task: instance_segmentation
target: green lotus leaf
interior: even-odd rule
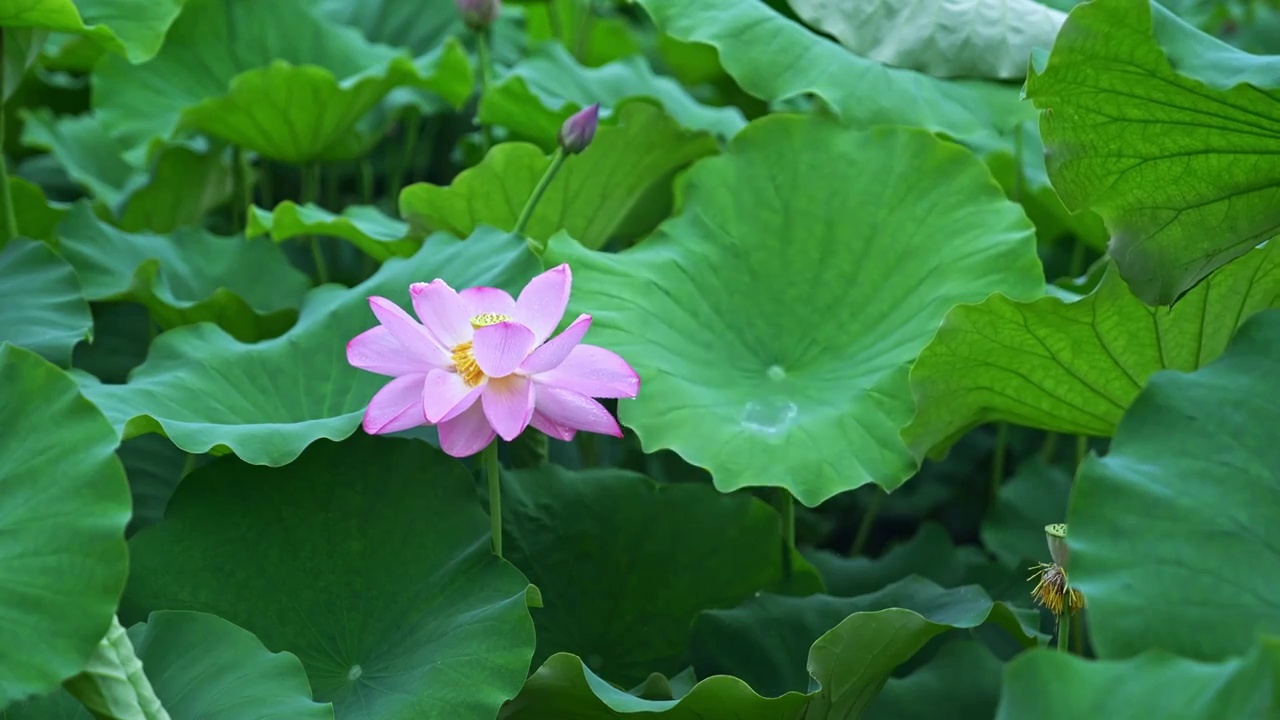
[[[847,557],[823,550],[810,550],[804,554],[821,575],[828,594],[843,597],[853,597],[869,594],[912,575],[918,575],[945,587],[953,587],[971,582],[990,563],[976,547],[956,547],[945,528],[934,522],[923,523],[914,536],[905,542],[894,546],[877,558],[859,557]]]
[[[332,706],[313,702],[307,676],[299,660],[289,653],[271,653],[253,634],[221,618],[206,613],[185,611],[160,611],[151,614],[146,622],[137,624],[128,630],[128,637],[158,699],[173,720],[272,720],[285,717],[303,720],[334,720]],[[89,720],[90,715],[69,693],[59,692],[11,707],[0,713],[3,720],[48,720],[54,718]]]
[[[106,132],[97,116],[92,114],[55,117],[45,108],[21,113],[24,120],[22,139],[24,145],[49,151],[69,177],[109,208],[123,229],[168,232],[180,226],[198,224],[205,213],[223,203],[230,197],[232,186],[230,170],[221,153],[198,144],[162,146],[149,171],[126,162],[124,148]]]
[[[110,625],[128,573],[128,557],[123,535],[130,513],[129,490],[119,461],[114,454],[118,438],[99,410],[84,398],[70,377],[29,350],[0,342],[0,387],[5,395],[0,411],[0,507],[0,579],[5,589],[0,595],[0,640],[0,708],[27,696],[49,692],[82,669]]]
[[[1022,461],[1014,475],[1002,484],[994,503],[984,516],[980,528],[980,536],[984,547],[1006,565],[1020,569],[1050,559],[1044,527],[1049,524],[1063,522],[1067,516],[1068,498],[1071,491],[1072,479],[1068,471],[1057,465],[1050,465],[1038,459]]]
[[[975,628],[991,620],[1010,631],[1023,646],[1035,644],[1008,606],[996,603],[976,584],[947,590],[919,576],[910,576],[869,594],[852,598],[817,595],[798,597],[760,594],[732,609],[703,611],[692,628],[691,651],[696,676],[731,675],[745,681],[760,694],[774,698],[788,692],[806,692],[820,648],[835,651],[844,646],[854,655],[862,654],[862,658],[844,658],[844,663],[856,662],[868,668],[861,681],[872,692],[863,698],[864,704],[897,666],[908,659],[929,639],[951,628]],[[900,625],[903,633],[882,649],[895,660],[890,664],[868,649],[882,647],[872,639],[880,637],[890,625]]]
[[[278,243],[298,237],[319,235],[337,237],[347,241],[371,257],[380,261],[395,257],[411,257],[421,246],[421,241],[410,237],[408,224],[388,216],[374,206],[351,205],[337,214],[312,204],[301,205],[285,200],[269,211],[255,206],[250,209],[246,234],[250,239],[266,235]]]
[[[629,103],[618,111],[618,125],[601,127],[588,150],[568,158],[541,199],[524,234],[542,241],[563,229],[589,249],[599,249],[617,235],[633,239],[647,233],[670,214],[673,176],[696,160],[719,151],[716,141],[707,133],[686,131],[649,103]],[[552,161],[538,146],[522,143],[505,143],[494,147],[480,164],[462,172],[447,188],[421,182],[403,189],[400,196],[400,211],[422,235],[440,229],[464,238],[482,224],[512,231],[528,197]]]
[[[333,703],[337,717],[364,720],[416,720],[446,711],[449,718],[490,720],[525,681],[534,647],[534,630],[526,602],[527,582],[514,567],[490,553],[488,521],[476,500],[473,478],[463,465],[418,440],[370,437],[362,434],[342,443],[317,443],[287,468],[254,467],[226,456],[185,478],[160,524],[141,531],[130,543],[132,570],[121,615],[137,617],[157,609],[198,609],[214,613],[254,633],[269,650],[291,652],[303,662],[317,701]]]
[[[0,26],[11,28],[33,27],[82,35],[113,52],[121,54],[132,63],[140,63],[153,57],[160,49],[168,30],[182,9],[185,0],[72,0],[20,0],[0,8]]]
[[[1145,720],[1156,717],[1183,720],[1217,720],[1221,718],[1271,717],[1271,666],[1261,651],[1215,664],[1200,662],[1153,650],[1128,660],[1087,660],[1071,654],[1035,649],[1012,660],[1006,667],[997,720],[1022,720],[1029,717],[1050,720],[1078,720],[1087,716],[1115,720]]]
[[[129,160],[144,156],[151,138],[169,138],[181,129],[195,129],[273,159],[289,162],[348,159],[358,156],[373,139],[355,132],[361,119],[395,87],[428,89],[457,106],[471,93],[472,73],[464,51],[454,40],[415,62],[387,47],[370,44],[353,29],[340,27],[318,17],[304,0],[277,0],[266,3],[247,3],[230,0],[189,0],[156,58],[136,68],[108,57],[95,71],[93,103],[106,129],[130,148]]]
[[[58,365],[67,366],[71,363],[72,350],[76,343],[91,334],[92,322],[89,305],[82,294],[80,284],[72,267],[46,244],[23,239],[14,239],[0,249],[0,266],[4,273],[4,282],[0,284],[0,342],[7,342],[30,349]]]
[[[202,322],[214,322],[235,337],[247,342],[280,334],[294,323],[302,296],[310,283],[308,278],[290,265],[280,249],[268,240],[247,241],[237,237],[220,237],[197,228],[183,228],[167,236],[119,231],[97,219],[86,204],[78,204],[58,227],[61,252],[76,271],[88,300],[136,301],[147,307],[153,320],[164,329]]]
[[[569,3],[535,2],[524,5],[525,15],[524,23],[531,45],[557,40],[567,48],[573,48],[577,57],[586,66],[594,68],[644,53],[642,33],[621,4],[603,4],[593,7],[593,16],[590,23],[581,22],[581,9]],[[553,23],[558,23],[559,34],[555,31]],[[556,13],[556,19],[552,21],[552,13]]]
[[[197,454],[233,452],[251,464],[279,466],[292,462],[306,446],[321,438],[340,440],[356,430],[369,399],[387,382],[379,376],[353,368],[347,362],[344,345],[358,334],[376,325],[366,299],[379,294],[408,307],[408,285],[441,277],[454,287],[495,286],[516,292],[541,269],[524,241],[488,228],[463,241],[442,235],[431,238],[413,258],[389,260],[367,281],[350,290],[329,284],[312,290],[305,298],[297,323],[280,337],[251,344],[242,343],[219,328],[207,323],[183,327],[162,334],[153,344],[146,362],[134,371],[125,385],[104,385],[89,377],[83,380],[84,391],[99,405],[126,439],[151,432],[164,433],[181,449]],[[287,369],[288,383],[279,375],[263,368]]]
[[[954,641],[943,646],[935,657],[924,666],[904,677],[891,677],[867,709],[865,720],[937,720],[940,707],[945,709],[948,720],[989,720],[994,717],[1000,694],[1002,664],[985,646],[974,641]]]
[[[1164,372],[1154,375],[1121,420],[1107,457],[1087,459],[1080,469],[1070,508],[1071,581],[1089,602],[1090,635],[1098,656],[1124,658],[1153,646],[1195,659],[1218,660],[1248,652],[1259,633],[1280,634],[1280,606],[1270,581],[1280,569],[1280,453],[1274,431],[1280,421],[1280,393],[1274,380],[1280,370],[1280,308],[1260,312],[1242,326],[1223,356],[1193,373]]]
[[[1271,243],[1248,254],[1189,292],[1176,307],[1152,308],[1133,295],[1113,266],[1107,270],[1098,287],[1082,298],[1050,296],[1023,303],[995,294],[982,303],[953,309],[910,373],[918,408],[917,416],[903,434],[918,455],[946,446],[965,431],[983,422],[1002,420],[1061,433],[1108,436],[1151,374],[1163,368],[1192,370],[1220,355],[1238,323],[1260,310],[1280,304],[1280,250]]]
[[[320,15],[342,25],[356,28],[371,42],[409,50],[416,57],[427,55],[450,38],[464,35],[467,31],[455,6],[448,0],[362,0],[356,3],[349,0],[316,0],[315,7]]]
[[[564,120],[587,105],[600,102],[603,115],[632,98],[647,98],[660,104],[668,115],[685,128],[706,131],[725,138],[732,136],[745,125],[741,112],[734,108],[706,106],[697,101],[676,81],[656,74],[642,57],[635,56],[597,68],[580,66],[566,48],[556,43],[547,43],[527,55],[482,96],[477,116],[481,122],[507,127],[515,136],[550,150],[556,146],[559,129]]]
[[[1027,300],[1042,293],[1043,281],[1030,223],[968,152],[918,129],[851,130],[823,117],[775,115],[758,120],[736,137],[726,154],[699,162],[684,178],[681,212],[638,246],[616,255],[588,251],[562,234],[551,240],[550,262],[571,262],[575,272],[573,309],[594,314],[593,341],[622,354],[640,374],[644,389],[637,399],[618,403],[621,420],[637,432],[646,450],[673,449],[690,463],[708,469],[722,492],[750,486],[780,486],[808,506],[869,482],[894,489],[916,470],[916,463],[898,435],[913,413],[907,370],[951,307],[1002,291]],[[921,172],[949,179],[947,183],[919,183]]]
[[[983,81],[947,81],[909,70],[889,67],[857,55],[787,19],[764,2],[739,2],[735,0],[706,0],[693,7],[684,0],[639,0],[659,28],[678,40],[714,46],[722,66],[746,92],[774,103],[815,94],[847,122],[862,127],[885,124],[921,127],[966,141],[997,136],[1033,115],[1033,108],[1020,100],[1017,88]]]
[[[145,435],[123,442],[116,452],[124,466],[131,490],[133,512],[127,532],[130,537],[144,527],[156,524],[162,519],[169,500],[184,474],[190,455],[175,447],[166,437],[158,435]]]
[[[1280,57],[1251,56],[1189,27],[1157,5],[1126,0],[1098,0],[1073,9],[1044,66],[1027,77],[1027,96],[1043,111],[1040,122],[1050,177],[1068,209],[1092,208],[1103,217],[1112,236],[1110,252],[1133,292],[1147,304],[1170,304],[1224,263],[1239,257],[1280,229]]]
[[[1066,14],[1031,0],[975,0],[956,4],[941,0],[875,0],[859,3],[836,3],[829,0],[789,0],[801,20],[835,38],[854,54],[894,66],[921,71],[932,76],[1023,80],[1033,50],[1050,48]]]
[[[612,682],[628,686],[642,682],[652,672],[674,673],[681,669],[691,624],[702,609],[731,607],[781,580],[781,534],[778,514],[765,503],[746,495],[727,497],[702,484],[660,485],[643,475],[621,470],[568,471],[553,464],[510,473],[504,477],[503,506],[508,558],[540,589],[545,606],[533,613],[539,636],[535,663],[563,650],[584,657],[594,673]],[[814,592],[822,588],[815,572],[801,561],[795,571]],[[715,536],[707,536],[707,527],[716,527]],[[643,544],[636,544],[637,537],[649,537]]]
[[[55,229],[66,213],[66,206],[60,203],[54,204],[50,203],[41,187],[20,177],[9,177],[9,184],[19,235],[29,238],[52,243]]]
[[[144,361],[150,344],[157,333],[157,327],[152,323],[148,310],[140,304],[125,302],[103,302],[90,304],[93,321],[92,338],[83,340],[75,346],[72,356],[72,367],[90,374],[104,382],[116,384],[126,382],[129,373]]]

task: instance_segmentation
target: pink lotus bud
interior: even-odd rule
[[[559,144],[569,154],[576,154],[581,152],[589,146],[596,132],[598,124],[599,104],[597,103],[583,109],[565,120],[559,132]]]
[[[465,25],[474,31],[480,31],[486,29],[498,18],[501,8],[501,0],[455,0],[458,11]]]

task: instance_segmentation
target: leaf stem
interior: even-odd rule
[[[1047,432],[1041,450],[1041,458],[1046,463],[1051,463],[1056,453],[1059,434],[1052,432]]]
[[[1005,476],[1005,459],[1009,428],[1008,423],[1002,422],[997,424],[996,435],[990,482],[990,500],[993,505],[998,495]]]
[[[477,33],[477,46],[481,91],[481,99],[491,89],[493,81],[493,65],[492,56],[489,45],[491,30],[487,28]],[[477,103],[477,122],[480,126],[482,147],[483,154],[487,155],[492,145],[492,134],[491,127],[479,119],[479,106]]]
[[[550,30],[552,38],[563,44],[564,38],[563,29],[560,16],[560,12],[561,2],[554,0],[545,4],[548,12]]]
[[[10,240],[17,237],[18,231],[13,201],[9,184],[8,172],[3,153],[5,133],[4,108],[4,76],[3,69],[4,47],[4,29],[0,27],[0,248],[4,247]]]
[[[1058,618],[1057,648],[1060,652],[1069,653],[1070,651],[1069,644],[1071,623],[1070,598],[1070,589],[1068,585],[1064,590],[1066,597],[1064,597],[1064,609],[1062,614]]]
[[[558,147],[552,157],[551,162],[544,174],[531,193],[514,226],[513,233],[517,235],[523,235],[538,203],[567,157],[564,149]],[[535,241],[531,239],[529,244],[539,258],[546,249],[546,241]]]
[[[318,164],[313,162],[303,166],[300,196],[300,203],[305,206],[316,202],[319,193],[320,179],[320,169]],[[316,235],[310,235],[309,242],[311,253],[319,284],[324,284],[328,282],[328,273],[327,264],[320,243],[320,238]]]
[[[498,455],[498,448],[499,440],[495,438],[491,444],[482,452],[482,463],[487,478],[488,488],[492,546],[494,554],[501,558],[503,557],[503,537],[501,505],[500,466]]]
[[[244,153],[241,146],[232,145],[231,152],[233,194],[232,203],[232,221],[238,233],[245,233],[247,229],[249,208],[252,203],[248,186],[248,180],[244,162]]]
[[[413,159],[421,128],[421,114],[417,108],[409,107],[406,112],[406,116],[401,125],[404,138],[403,144],[398,162],[394,163],[394,172],[389,190],[397,198],[404,185],[407,174],[412,179]]]
[[[785,488],[774,488],[774,505],[779,514],[781,521],[781,557],[782,579],[789,582],[793,574],[793,556],[796,548],[795,529],[795,504],[793,495]]]
[[[877,486],[874,489],[874,494],[865,510],[849,554],[855,556],[861,555],[865,550],[873,524],[881,509],[883,501],[887,494]]]
[[[126,632],[117,617],[113,616],[111,624],[91,656],[84,670],[63,683],[64,689],[83,705],[92,716],[101,720],[109,720],[120,717],[138,718],[142,720],[170,720],[170,716],[156,694]]]
[[[1079,466],[1084,460],[1088,452],[1088,437],[1084,435],[1078,435],[1076,438],[1076,469],[1078,470]]]
[[[372,160],[366,155],[359,161],[360,177],[360,188],[362,203],[366,205],[372,205],[374,198],[374,170]]]
[[[576,37],[574,39],[574,46],[572,50],[572,56],[581,63],[586,49],[588,38],[594,18],[594,4],[593,0],[583,0],[583,10]]]

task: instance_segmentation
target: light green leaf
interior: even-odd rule
[[[552,239],[549,262],[571,262],[575,272],[573,309],[595,314],[592,342],[616,350],[636,368],[645,387],[637,399],[619,402],[621,420],[636,431],[647,451],[671,448],[692,464],[709,469],[722,492],[750,486],[783,486],[808,506],[869,482],[894,489],[916,470],[916,463],[897,435],[913,413],[907,370],[951,307],[1002,291],[1028,300],[1043,291],[1032,226],[968,151],[918,130],[883,128],[857,132],[821,117],[773,115],[757,121],[737,136],[725,155],[700,161],[685,177],[682,211],[637,247],[616,255],[589,252],[562,234]],[[948,183],[919,183],[920,173],[949,178]]]
[[[1261,652],[1216,664],[1202,663],[1161,652],[1149,652],[1125,661],[1091,661],[1073,655],[1047,650],[1033,650],[1014,659],[1006,668],[997,720],[1106,718],[1110,720],[1146,720],[1157,717],[1168,720],[1218,720],[1222,718],[1270,718],[1271,667]]]
[[[725,138],[733,136],[744,126],[743,115],[735,108],[715,108],[698,103],[677,81],[655,74],[642,57],[636,56],[597,68],[586,68],[577,63],[567,49],[556,43],[547,43],[528,55],[482,96],[478,112],[479,121],[507,127],[518,137],[538,144],[548,151],[556,146],[559,128],[565,119],[587,105],[600,102],[603,118],[627,99],[648,98],[660,104],[669,116],[688,129],[706,131]]]
[[[222,458],[183,480],[162,522],[139,533],[130,543],[133,567],[123,609],[133,617],[157,608],[204,609],[254,632],[270,650],[294,652],[305,667],[317,700],[333,703],[337,716],[354,720],[418,720],[446,709],[449,718],[488,720],[518,691],[526,676],[534,646],[534,629],[525,600],[528,584],[515,568],[490,553],[487,519],[476,501],[473,479],[463,465],[420,441],[357,436],[342,444],[319,443],[286,469],[252,467],[234,458]]]
[[[22,139],[24,145],[49,151],[68,176],[106,206],[123,229],[168,232],[180,226],[199,224],[204,214],[228,200],[232,189],[230,169],[220,150],[204,147],[207,143],[163,145],[148,169],[134,166],[124,159],[125,148],[103,128],[99,117],[93,114],[55,117],[45,108],[21,113],[24,120]]]
[[[979,81],[946,81],[908,70],[892,68],[854,54],[792,22],[762,2],[740,2],[736,0],[705,0],[692,6],[684,0],[639,0],[660,29],[679,40],[714,46],[725,69],[749,94],[775,103],[811,94],[819,97],[847,122],[862,127],[884,124],[920,127],[964,140],[1001,134],[1032,114],[1031,104],[1022,102],[1015,87]]]
[[[609,720],[641,714],[646,718],[659,716],[665,720],[699,720],[730,715],[737,720],[799,720],[809,701],[800,693],[790,693],[780,698],[769,699],[759,696],[747,684],[736,678],[725,676],[712,677],[697,683],[689,693],[677,700],[644,700],[616,688],[593,674],[575,655],[560,653],[548,659],[529,679],[516,699],[503,708],[500,720]]]
[[[409,50],[416,57],[425,56],[450,38],[463,36],[467,31],[452,0],[361,0],[357,3],[350,0],[315,0],[315,7],[320,15],[342,25],[357,28],[371,42]]]
[[[0,600],[0,708],[29,695],[48,692],[83,668],[112,620],[129,569],[123,534],[130,513],[129,490],[119,461],[113,453],[118,438],[99,410],[84,398],[68,375],[28,350],[0,342],[0,384],[5,398],[0,407],[0,512],[0,583],[5,589]]]
[[[55,228],[65,215],[67,206],[60,203],[51,204],[41,187],[22,178],[10,176],[9,187],[13,203],[18,230],[20,236],[52,243]]]
[[[1051,180],[1069,209],[1093,208],[1104,218],[1112,236],[1110,252],[1135,294],[1148,304],[1170,304],[1216,268],[1243,255],[1260,242],[1280,232],[1280,57],[1249,56],[1193,29],[1155,5],[1131,0],[1096,0],[1073,9],[1044,66],[1027,78],[1027,96],[1043,111],[1040,123]]]
[[[624,687],[643,682],[651,672],[674,673],[682,668],[691,623],[701,610],[731,607],[782,579],[779,515],[765,503],[746,495],[727,497],[702,484],[660,485],[642,475],[621,470],[569,471],[553,464],[505,474],[503,501],[508,558],[541,590],[545,606],[534,613],[538,634],[537,663],[558,652],[572,652],[584,658],[594,673]],[[801,561],[795,570],[815,592],[822,586],[815,573]],[[644,544],[636,544],[637,537],[649,537]],[[707,536],[707,527],[717,528],[713,536]]]
[[[431,238],[414,258],[389,260],[368,280],[351,290],[328,284],[312,291],[305,298],[298,322],[282,336],[247,345],[211,324],[190,325],[163,334],[154,342],[146,362],[135,370],[126,385],[103,385],[88,377],[82,381],[86,392],[105,412],[125,438],[156,431],[166,434],[178,447],[197,454],[234,452],[248,463],[275,466],[289,464],[314,440],[347,438],[358,426],[368,400],[387,380],[349,366],[344,347],[353,337],[377,324],[366,303],[369,295],[381,295],[407,307],[409,284],[441,277],[456,288],[484,285],[517,292],[540,268],[524,242],[489,228],[462,242],[444,235]],[[287,376],[263,368],[279,368]]]
[[[951,628],[973,628],[991,620],[1008,629],[1024,645],[1034,644],[1006,605],[997,604],[976,584],[947,590],[918,576],[910,576],[872,593],[850,599],[821,595],[795,597],[761,594],[732,609],[702,612],[692,629],[691,652],[696,676],[731,675],[742,679],[763,696],[776,697],[790,691],[807,692],[811,674],[831,691],[848,692],[847,688],[829,685],[818,671],[819,666],[840,673],[852,663],[868,670],[860,682],[872,692],[862,699],[867,702],[896,666],[910,658],[927,640]],[[854,655],[833,666],[826,653],[843,649]],[[903,633],[896,636],[890,629],[896,627]],[[806,673],[805,655],[810,658]]]
[[[1023,461],[1012,477],[1002,484],[994,503],[982,519],[980,534],[983,545],[1004,564],[1021,570],[1035,563],[1049,560],[1047,540],[1044,528],[1047,524],[1065,522],[1072,481],[1070,474],[1060,466],[1047,464],[1037,458]]]
[[[1048,49],[1067,15],[1032,0],[875,0],[845,4],[834,0],[789,0],[800,19],[840,41],[850,52],[893,66],[914,69],[936,77],[960,77],[1023,80],[1033,49]]]
[[[86,204],[77,205],[57,229],[61,251],[78,274],[88,300],[136,301],[147,307],[153,320],[163,329],[203,322],[213,322],[235,337],[247,342],[278,335],[294,323],[303,294],[311,282],[305,275],[291,266],[279,248],[267,240],[247,241],[237,237],[219,237],[198,228],[186,227],[168,236],[121,232],[97,219]]]
[[[946,708],[945,717],[949,720],[990,720],[995,714],[1000,692],[1002,663],[980,643],[969,641],[955,641],[944,645],[929,663],[905,677],[891,677],[867,709],[865,719],[870,720],[937,720],[940,708]]]
[[[60,366],[69,366],[74,345],[91,333],[92,323],[89,306],[82,294],[80,284],[72,267],[46,244],[22,239],[14,239],[0,249],[0,266],[3,270],[4,282],[0,284],[0,342],[9,342],[32,350]]]
[[[0,9],[0,26],[13,28],[32,27],[71,33],[88,37],[109,50],[123,55],[132,63],[140,63],[154,56],[160,49],[167,31],[181,10],[185,0],[59,0],[17,0]]]
[[[588,150],[568,158],[540,200],[525,234],[534,239],[546,240],[562,229],[590,249],[599,249],[615,236],[626,235],[628,240],[646,234],[670,214],[673,176],[691,163],[718,150],[717,143],[707,133],[686,131],[649,103],[629,103],[619,110],[618,125],[601,127]],[[462,172],[447,188],[421,182],[403,189],[400,196],[401,212],[422,235],[440,229],[464,238],[482,224],[513,231],[521,209],[552,161],[536,146],[523,143],[505,143],[494,147],[480,164]]]
[[[313,204],[299,205],[291,201],[283,201],[270,211],[254,206],[250,208],[246,234],[250,239],[266,235],[278,243],[298,237],[314,235],[336,237],[347,241],[371,257],[380,261],[395,257],[411,257],[421,246],[421,241],[410,237],[408,224],[388,216],[376,207],[357,205],[348,206],[338,215]]]
[[[1280,634],[1280,604],[1271,581],[1280,571],[1280,447],[1274,433],[1280,425],[1280,393],[1274,380],[1280,371],[1280,309],[1260,312],[1241,327],[1226,352],[1217,361],[1193,373],[1162,372],[1152,377],[1119,425],[1107,457],[1087,459],[1080,471],[1070,507],[1071,580],[1089,601],[1091,639],[1099,657],[1127,657],[1155,646],[1191,658],[1217,660],[1247,652],[1259,633]]]
[[[173,720],[275,720],[282,717],[303,720],[334,720],[333,707],[312,701],[310,686],[301,662],[292,654],[269,652],[253,634],[221,618],[203,612],[159,611],[129,629],[127,637],[159,700]],[[60,692],[12,707],[0,714],[4,720],[49,720],[52,716],[69,720],[87,720],[91,717],[68,693]]]
[[[95,70],[93,103],[108,131],[130,148],[131,161],[145,154],[151,138],[169,138],[182,129],[194,129],[276,160],[291,162],[346,159],[358,156],[373,139],[355,132],[362,117],[396,87],[429,89],[456,106],[470,94],[472,77],[469,61],[457,41],[450,41],[429,56],[415,62],[387,47],[369,44],[355,31],[318,18],[304,0],[277,0],[267,3],[246,3],[229,0],[189,0],[161,52],[151,61],[136,68],[110,58]]]
[[[1189,371],[1213,359],[1223,350],[1236,326],[1253,313],[1280,303],[1280,250],[1271,243],[1238,260],[1191,291],[1174,308],[1152,308],[1133,296],[1113,267],[1108,269],[1097,289],[1073,302],[1051,296],[1023,303],[996,294],[980,304],[953,309],[910,373],[918,408],[917,416],[903,434],[918,455],[946,446],[965,431],[984,422],[1002,420],[1062,433],[1107,436],[1152,373],[1165,367]]]

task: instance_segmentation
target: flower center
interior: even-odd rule
[[[471,387],[476,387],[486,378],[474,357],[472,341],[468,340],[455,346],[452,350],[451,358],[456,370],[467,385]],[[511,321],[512,317],[497,313],[481,313],[470,318],[470,323],[474,329]]]

